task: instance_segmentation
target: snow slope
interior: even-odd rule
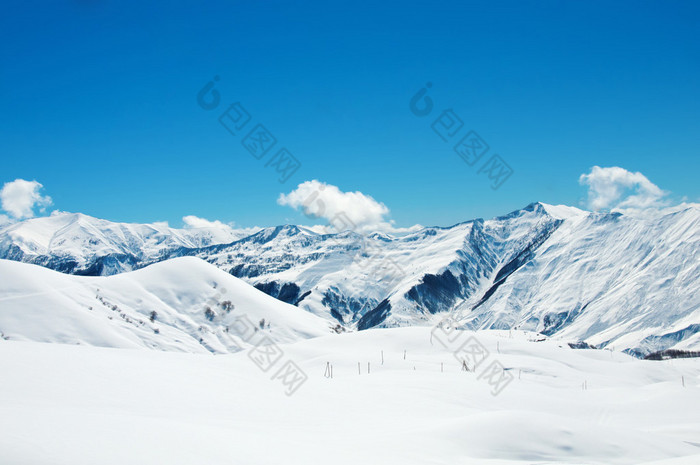
[[[449,349],[431,341],[428,327],[380,329],[317,338],[281,346],[285,356],[298,364],[309,378],[292,396],[286,396],[281,382],[257,367],[245,352],[219,356],[34,343],[0,340],[0,463],[11,465],[38,464],[67,465],[177,465],[368,464],[442,465],[623,464],[687,465],[700,463],[700,366],[697,360],[643,361],[621,353],[570,349],[554,341],[529,342],[532,333],[481,331],[474,335],[515,377],[496,397],[478,371],[463,372]],[[322,376],[327,362],[334,364],[333,379]]]
[[[148,348],[192,352],[230,352],[251,346],[253,333],[260,339],[264,334],[272,342],[288,342],[330,333],[330,326],[326,321],[267,295],[238,279],[199,259],[187,257],[162,262],[137,271],[106,277],[82,277],[63,274],[34,265],[0,259],[0,336],[6,339],[128,348]]]

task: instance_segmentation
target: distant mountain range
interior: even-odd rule
[[[160,224],[138,224],[116,223],[77,213],[57,213],[50,216],[30,219],[0,229],[0,258],[36,264],[69,274],[86,275],[111,275],[140,268],[147,264],[169,258],[169,253],[182,248],[199,248],[215,244],[230,243],[247,235],[243,231],[211,227],[207,228],[177,229]]]
[[[288,225],[266,228],[246,237],[230,237],[241,233],[191,229],[179,230],[153,225],[118,224],[78,214],[61,214],[29,220],[0,229],[0,258],[35,264],[66,273],[85,275],[113,275],[181,256],[195,256],[277,298],[347,330],[429,324],[449,315],[464,327],[472,329],[521,329],[626,351],[638,356],[665,349],[691,349],[700,347],[700,208],[693,206],[670,213],[644,217],[582,211],[576,208],[535,203],[507,215],[488,220],[477,219],[448,227],[429,227],[401,236],[378,233],[362,235],[349,231],[333,234],[319,234],[301,226]]]

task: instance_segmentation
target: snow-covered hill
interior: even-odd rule
[[[229,243],[200,246],[176,238],[162,239],[162,248],[135,244],[127,255],[107,254],[81,242],[67,242],[64,250],[75,250],[65,255],[54,251],[38,256],[5,253],[19,248],[16,237],[0,231],[0,251],[6,258],[35,262],[61,271],[113,273],[125,268],[136,268],[171,257],[196,256],[251,284],[266,293],[350,330],[432,324],[449,312],[466,327],[485,329],[525,328],[549,335],[583,340],[600,347],[613,347],[640,355],[671,348],[697,350],[700,346],[700,207],[691,205],[684,209],[642,217],[610,213],[593,213],[570,207],[535,203],[507,215],[487,220],[478,219],[448,227],[429,227],[399,237],[381,233],[361,235],[351,231],[320,234],[304,227],[290,225],[267,228]],[[13,226],[15,232],[25,227],[34,232],[39,219]],[[95,230],[80,237],[101,239],[103,233]],[[53,230],[44,233],[45,238],[57,235]]]
[[[273,343],[289,342],[331,333],[331,328],[328,322],[298,308],[270,297],[246,283],[197,258],[187,257],[162,262],[137,271],[106,277],[87,277],[67,275],[33,265],[0,259],[0,335],[3,339],[90,345],[106,347],[137,348],[141,347],[173,351],[226,353],[239,350],[266,341]]]

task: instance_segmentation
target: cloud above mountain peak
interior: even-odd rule
[[[386,205],[359,191],[351,192],[343,192],[336,186],[315,180],[300,183],[297,188],[286,194],[281,194],[277,200],[278,205],[288,206],[301,211],[309,218],[314,219],[322,218],[328,221],[335,231],[324,231],[328,232],[339,232],[343,230],[352,230],[358,232],[384,231],[389,232],[403,232],[405,229],[398,229],[393,226],[393,220],[388,219],[390,211]]]
[[[34,209],[38,207],[42,209],[52,204],[52,199],[48,196],[44,196],[40,192],[44,185],[34,180],[30,181],[22,179],[15,179],[17,180],[5,183],[0,191],[0,200],[3,210],[7,212],[16,219],[30,218],[34,216]]]
[[[593,166],[590,172],[579,177],[579,183],[588,187],[587,206],[594,210],[614,210],[659,208],[669,205],[667,198],[669,192],[663,190],[650,181],[647,177],[640,172],[632,172],[620,167],[607,167]]]
[[[218,220],[211,221],[204,218],[198,217],[194,215],[187,215],[182,218],[185,228],[190,228],[194,229],[199,228],[215,228],[224,230],[229,231],[233,231],[233,228],[231,224],[226,224]]]

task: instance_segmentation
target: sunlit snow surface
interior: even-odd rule
[[[700,464],[700,361],[691,359],[656,362],[639,360],[624,354],[592,350],[574,350],[555,341],[531,342],[532,333],[481,331],[475,337],[511,372],[520,374],[495,397],[489,384],[472,372],[464,372],[449,350],[431,340],[430,328],[393,328],[325,336],[281,346],[286,357],[295,361],[310,377],[292,396],[285,395],[284,387],[253,364],[246,351],[228,355],[190,354],[141,349],[112,349],[86,346],[0,340],[0,464],[100,465],[149,464],[515,464],[565,463],[576,464],[634,464],[670,459],[663,464]],[[327,361],[333,365],[333,379],[323,377]]]

